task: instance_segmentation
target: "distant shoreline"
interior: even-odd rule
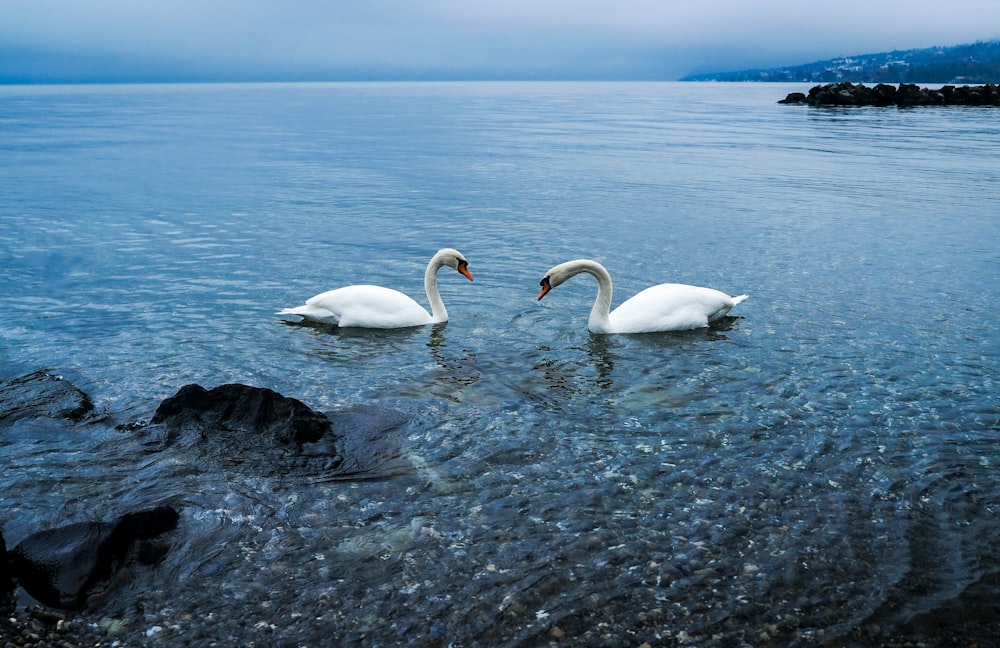
[[[836,83],[844,81],[887,84],[910,83],[950,84],[954,85],[1000,83],[1000,39],[946,47],[935,46],[927,48],[853,55],[785,67],[687,75],[680,81],[738,81],[824,83]]]

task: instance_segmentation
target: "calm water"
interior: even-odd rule
[[[0,523],[10,545],[40,528],[166,503],[182,508],[182,531],[168,561],[93,614],[119,620],[117,639],[145,642],[316,645],[336,640],[373,645],[587,643],[816,643],[894,627],[956,604],[962,594],[1000,576],[999,334],[994,315],[1000,295],[1000,122],[996,109],[958,108],[822,110],[774,103],[799,86],[702,84],[345,84],[301,85],[5,87],[0,96],[0,379],[47,367],[91,394],[108,419],[68,434],[56,423],[22,422],[0,429]],[[233,381],[269,387],[326,412],[363,403],[403,412],[410,421],[375,444],[412,469],[402,476],[371,463],[370,480],[334,481],[227,469],[193,450],[144,455],[138,436],[114,431],[114,423],[148,419],[160,401],[191,381],[209,387]],[[538,281],[549,266],[579,256],[600,259],[615,277],[615,304],[648,285],[673,280],[751,296],[722,327],[689,333],[600,337],[585,330],[596,282],[579,276],[537,303]],[[476,282],[446,270],[440,277],[450,323],[395,332],[343,332],[285,324],[273,312],[328,288],[373,282],[403,290],[423,302],[422,271],[432,252],[447,245],[465,252]],[[373,439],[354,440],[362,457]]]

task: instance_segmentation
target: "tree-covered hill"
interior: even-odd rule
[[[749,81],[826,83],[844,81],[879,83],[955,83],[968,84],[1000,82],[1000,39],[948,47],[938,47],[852,56],[787,67],[683,76],[682,81]]]

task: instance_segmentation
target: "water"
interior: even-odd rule
[[[995,598],[1000,542],[998,343],[1000,124],[991,108],[816,109],[774,103],[799,86],[703,84],[417,84],[0,87],[0,379],[48,367],[91,394],[106,419],[71,431],[59,423],[22,421],[0,429],[0,522],[10,545],[37,529],[167,503],[182,509],[181,530],[169,559],[90,613],[118,620],[116,639],[154,643],[435,645],[542,644],[559,639],[576,644],[805,644],[885,636],[983,593]],[[191,381],[210,387],[231,381],[269,387],[326,412],[365,403],[402,412],[409,422],[386,437],[354,439],[355,450],[409,467],[342,481],[232,469],[192,449],[145,454],[140,434],[114,431],[116,423],[147,420],[160,401]],[[582,275],[535,302],[540,275],[557,262],[581,256],[601,260],[615,277],[615,304],[654,282],[684,282],[751,295],[724,324],[707,331],[637,336],[591,336],[585,322],[597,285]],[[403,290],[423,303],[422,271],[432,252],[456,246],[469,258],[474,284],[446,269],[439,282],[452,319],[447,325],[390,332],[339,331],[286,324],[273,314],[320,291],[351,283],[376,283]]]

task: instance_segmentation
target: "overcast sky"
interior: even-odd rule
[[[967,43],[1000,38],[1000,0],[834,0],[822,3],[799,0],[0,0],[0,81],[19,82],[121,80],[448,79],[675,79],[685,74],[798,64],[844,55]]]

